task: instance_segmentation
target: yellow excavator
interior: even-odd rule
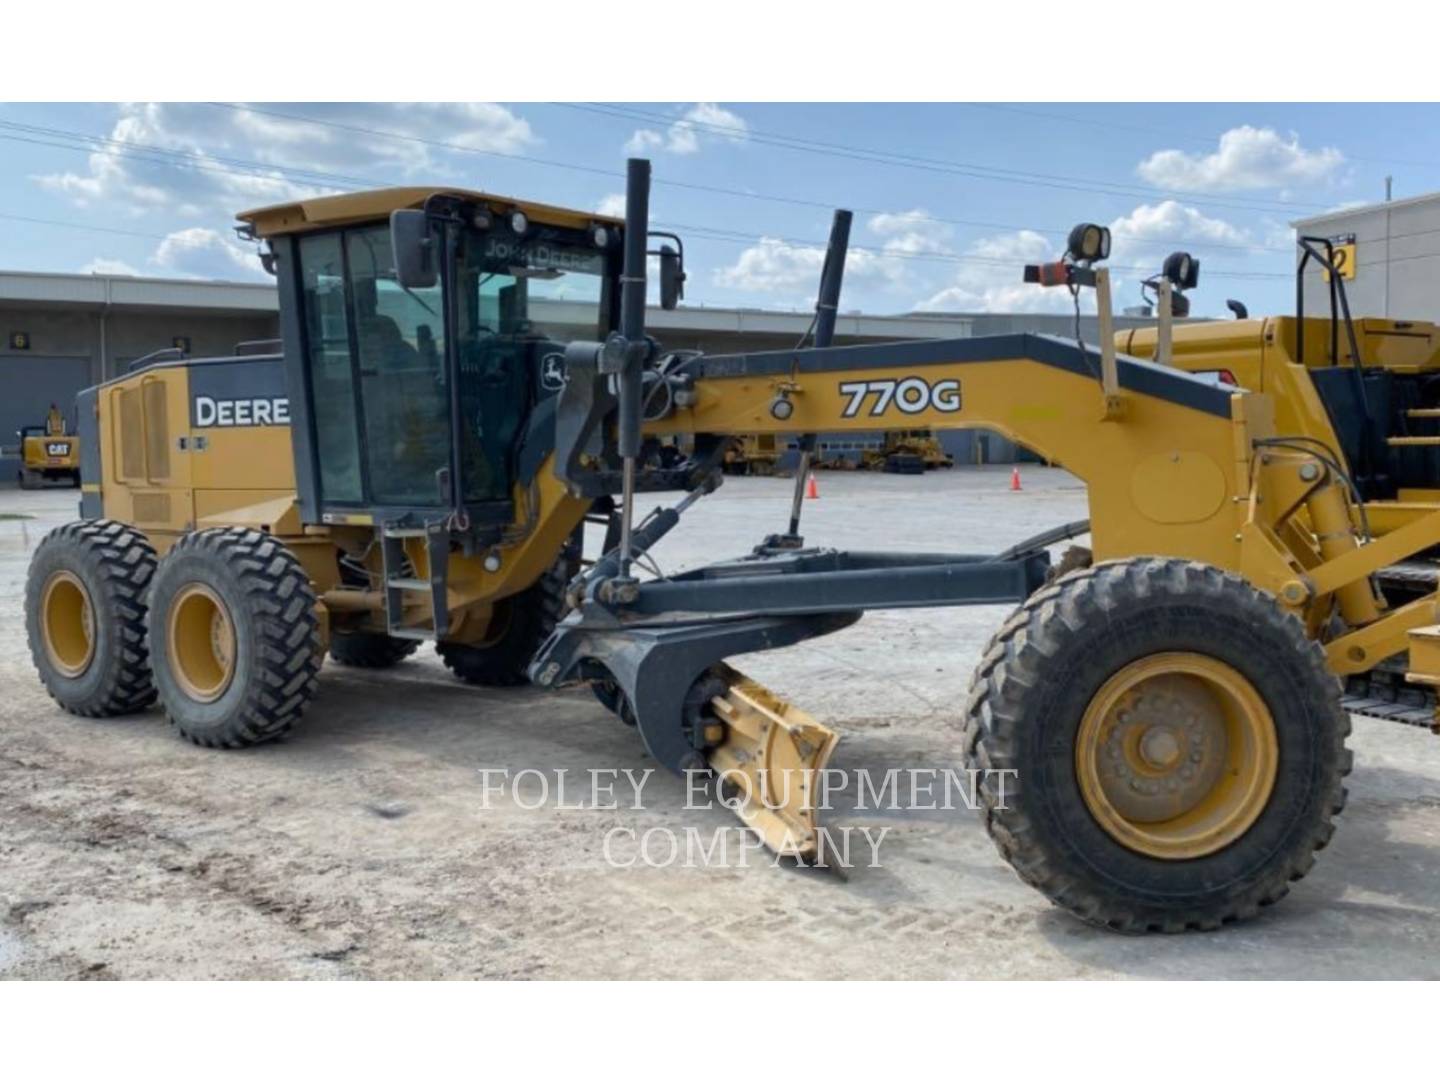
[[[18,486],[22,489],[33,489],[62,484],[72,487],[80,487],[80,439],[67,430],[68,426],[63,414],[55,403],[49,407],[45,424],[23,427],[17,433],[20,445],[21,460],[17,475]]]
[[[984,653],[967,699],[953,705],[969,769],[995,845],[1023,879],[1084,920],[1118,929],[1176,931],[1248,918],[1283,896],[1329,840],[1351,762],[1338,675],[1361,674],[1409,653],[1402,680],[1440,682],[1440,639],[1432,595],[1396,605],[1378,575],[1440,544],[1440,515],[1427,508],[1380,530],[1342,442],[1306,435],[1281,393],[1118,353],[1111,324],[1106,229],[1077,226],[1060,261],[1025,270],[1035,285],[1095,290],[1102,331],[1096,345],[1033,334],[835,347],[832,342],[851,215],[836,212],[808,348],[720,355],[667,350],[645,331],[647,257],[658,257],[661,305],[673,308],[684,289],[683,244],[648,227],[649,162],[630,161],[624,220],[454,188],[405,188],[310,199],[240,215],[279,284],[283,347],[272,355],[158,359],[79,395],[81,436],[100,451],[82,490],[83,519],[57,528],[35,550],[26,587],[26,629],[39,677],[63,709],[100,718],[160,705],[182,736],[209,747],[242,747],[284,735],[311,703],[325,651],[338,663],[389,667],[429,640],[456,676],[474,683],[589,687],[636,731],[659,766],[709,772],[737,796],[738,813],[776,852],[812,859],[825,840],[816,790],[838,736],[726,662],[850,627],[870,609],[1017,604]],[[842,551],[803,540],[799,520],[817,432],[859,434],[919,428],[989,427],[1064,467],[1087,483],[1089,521],[1063,523],[1005,551],[974,554],[897,550],[879,522],[873,551]],[[641,573],[643,560],[691,507],[722,482],[725,451],[744,435],[793,440],[802,452],[784,527],[732,559],[668,577]],[[1047,550],[1088,531],[1091,554],[1054,573]],[[605,547],[585,566],[578,541],[587,518],[607,524]],[[673,491],[674,501],[638,519],[635,497]]]

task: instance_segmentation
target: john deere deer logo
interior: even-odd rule
[[[546,355],[542,361],[541,383],[543,388],[549,391],[559,391],[565,384],[565,374],[562,354],[557,352]]]

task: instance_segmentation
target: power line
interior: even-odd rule
[[[168,239],[165,235],[127,230],[70,222],[66,222],[5,213],[0,213],[0,219],[33,224],[149,239],[162,240]]]
[[[89,152],[99,150],[121,153],[130,158],[155,164],[168,164],[183,160],[192,170],[271,180],[292,176],[310,184],[337,185],[353,184],[374,186],[382,182],[373,178],[348,176],[211,154],[55,128],[0,121],[0,129],[23,134],[0,137],[8,140]]]
[[[327,183],[347,189],[350,185],[373,186],[384,182],[369,177],[353,177],[310,170],[288,170],[283,167],[236,158],[224,158],[214,155],[56,129],[0,121],[0,129],[17,130],[52,139],[78,140],[79,146],[20,135],[0,135],[0,139],[45,145],[64,149],[93,151],[97,145],[118,156],[160,166],[273,180],[292,171],[295,175],[322,178]],[[1010,260],[975,255],[943,252],[905,252],[882,248],[869,248],[857,245],[852,249],[882,258],[907,259],[949,263],[986,263],[994,265],[1011,265]],[[762,242],[768,240],[792,247],[814,248],[822,242],[726,230],[714,226],[680,225],[685,231],[725,241]],[[1212,276],[1244,278],[1282,278],[1290,275],[1253,271],[1211,271]],[[1115,266],[1115,269],[1148,274],[1148,268]]]
[[[677,222],[655,222],[659,226],[678,231],[685,235],[736,243],[769,243],[789,250],[810,251],[824,251],[824,241],[792,238],[719,229],[711,226]],[[1020,263],[1014,259],[944,252],[909,252],[851,244],[849,252],[866,254],[885,259],[912,260],[946,263],[977,263],[1018,268]],[[1260,271],[1217,271],[1209,271],[1207,276],[1246,279],[1291,279],[1291,274]],[[1155,274],[1158,268],[1116,264],[1107,264],[1112,270],[1147,275]]]
[[[1068,175],[1044,173],[933,158],[765,132],[748,127],[743,131],[733,126],[657,113],[637,108],[597,103],[574,103],[550,102],[556,107],[580,110],[615,118],[693,127],[716,134],[794,150],[994,181],[1096,193],[1109,197],[1130,199],[1138,197],[1179,196],[1197,203],[1253,211],[1323,206],[1316,203],[1286,202],[1248,197],[1242,202],[1157,187],[1098,180],[1082,180]]]
[[[1218,145],[1219,136],[1202,136],[1198,134],[1179,134],[1168,128],[1120,123],[1006,104],[973,102],[965,103],[968,107],[994,110],[1046,118],[1064,122],[1140,133],[1160,135],[1175,141],[1183,141],[1194,145],[1212,147]],[[1398,165],[1411,167],[1440,169],[1440,162],[1429,162],[1365,157],[1346,153],[1346,158],[1352,161],[1383,165]]]
[[[378,137],[408,142],[465,153],[477,154],[623,179],[623,172],[495,150],[484,149],[457,143],[235,103],[208,102],[213,106]],[[653,184],[733,197],[825,210],[833,209],[833,204],[814,200],[768,194],[656,177]],[[1048,235],[1068,236],[1069,227],[1043,227],[953,218],[925,214],[916,216],[913,211],[860,207],[852,207],[859,214],[911,216],[917,220],[971,228],[1018,230],[1026,229]],[[1133,241],[1156,246],[1185,245],[1195,249],[1234,250],[1250,253],[1265,252],[1282,252],[1289,249],[1259,244],[1233,244],[1217,241],[1154,237]]]

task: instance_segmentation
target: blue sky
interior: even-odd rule
[[[1287,311],[1293,302],[1289,221],[1337,206],[1379,200],[1389,174],[1398,199],[1440,189],[1440,113],[1434,105],[827,105],[682,103],[620,105],[496,104],[0,105],[0,268],[262,280],[253,251],[232,238],[235,211],[306,194],[384,184],[438,182],[596,209],[617,206],[626,154],[639,150],[656,162],[651,218],[685,235],[690,273],[686,302],[805,310],[811,305],[831,206],[857,211],[843,307],[879,313],[915,310],[1066,310],[1068,296],[1018,284],[1021,263],[1057,255],[1069,224],[1094,219],[1114,228],[1118,306],[1137,302],[1139,276],[1176,248],[1188,249],[1203,262],[1195,313],[1223,315],[1226,297],[1242,298],[1253,311]]]

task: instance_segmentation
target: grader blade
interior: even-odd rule
[[[726,727],[724,741],[709,752],[708,761],[717,774],[723,791],[733,796],[732,805],[739,817],[776,853],[804,858],[815,854],[819,845],[818,813],[823,792],[823,772],[839,739],[837,734],[748,677],[722,663],[715,672],[727,684],[725,692],[712,697],[710,704],[715,716]]]

